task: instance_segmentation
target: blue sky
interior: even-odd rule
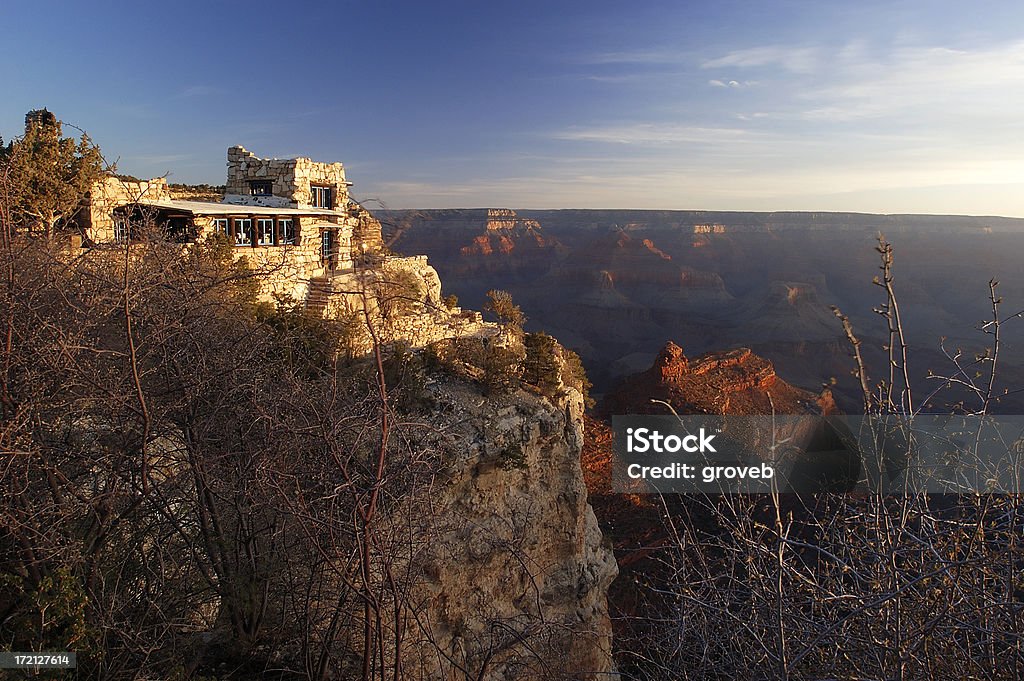
[[[89,132],[123,171],[142,177],[169,173],[172,181],[222,183],[227,146],[240,143],[261,156],[303,156],[345,162],[358,199],[378,198],[391,207],[649,208],[957,213],[1024,216],[1024,9],[1020,2],[603,2],[279,2],[47,3],[4,0],[0,12],[0,135],[17,135],[26,110],[44,106]]]

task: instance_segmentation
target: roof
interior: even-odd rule
[[[279,208],[262,206],[181,200],[160,200],[154,201],[145,199],[135,202],[141,205],[163,209],[176,210],[189,213],[193,215],[282,215],[305,216],[329,216],[346,217],[345,212],[320,208]]]

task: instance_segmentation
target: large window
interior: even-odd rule
[[[255,180],[249,182],[250,195],[255,196],[272,196],[272,181],[268,180]]]
[[[258,218],[257,224],[258,245],[265,246],[274,245],[275,241],[274,225],[275,221],[274,218]]]
[[[330,209],[333,207],[332,198],[332,189],[330,186],[316,185],[311,185],[311,206],[316,207]]]
[[[287,245],[295,244],[295,233],[293,221],[291,218],[280,218],[277,220],[279,240],[278,244]]]
[[[214,233],[224,234],[233,240],[235,246],[255,247],[289,245],[297,243],[297,230],[296,221],[291,217],[253,215],[245,217],[215,218],[211,219],[211,228]]]
[[[251,218],[234,218],[233,223],[235,239],[235,245],[240,246],[251,246],[253,242],[253,226]]]

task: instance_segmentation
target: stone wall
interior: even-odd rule
[[[251,267],[259,274],[260,297],[265,300],[272,301],[281,296],[288,296],[303,303],[309,299],[311,280],[329,275],[321,259],[321,220],[314,218],[294,218],[297,231],[297,239],[295,245],[267,246],[236,246],[233,251],[236,257],[246,259]],[[338,251],[336,270],[343,272],[351,270],[353,266],[351,255],[351,240],[354,220],[346,219],[340,224],[326,223],[337,233]],[[194,219],[198,238],[202,239],[213,233],[212,217],[201,216]]]
[[[241,200],[250,200],[250,182],[264,180],[272,182],[273,197],[284,198],[295,207],[311,207],[311,184],[326,185],[332,188],[333,210],[347,210],[349,201],[348,188],[343,164],[315,162],[307,158],[283,159],[266,159],[258,157],[240,145],[228,148],[228,170],[225,201],[231,203]],[[265,200],[271,197],[260,197]]]
[[[94,184],[86,199],[83,211],[84,222],[83,227],[85,239],[94,243],[108,243],[113,241],[113,210],[120,206],[142,200],[153,201],[170,200],[170,192],[165,177],[142,181],[130,181],[108,176]]]

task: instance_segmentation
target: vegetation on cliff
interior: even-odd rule
[[[773,679],[874,678],[917,679],[962,678],[1017,679],[1024,671],[1020,570],[1024,521],[1020,497],[1007,494],[838,493],[710,496],[612,494],[609,483],[611,435],[606,424],[591,423],[583,456],[595,510],[615,545],[622,575],[610,592],[621,668],[635,678],[734,678]],[[604,413],[670,413],[667,404],[677,413],[788,414],[827,413],[835,408],[830,399],[785,385],[767,362],[744,351],[712,353],[688,361],[679,347],[669,342],[650,369],[627,380],[601,405]],[[869,365],[849,317],[835,310],[850,341],[855,377],[862,386],[863,411],[883,422],[910,423],[933,397],[913,392],[915,355],[904,344],[891,244],[879,240],[881,302],[876,308],[890,336],[883,367]],[[1003,313],[995,281],[990,283],[990,317],[979,325],[990,346],[970,359],[950,352],[951,371],[929,371],[935,391],[951,390],[966,397],[956,410],[981,434],[983,420],[1010,391],[997,374],[1006,324],[1020,315]],[[953,452],[969,461],[973,454],[969,437]],[[878,431],[868,437],[892,437],[893,431]],[[882,376],[872,381],[872,368]]]
[[[256,284],[263,273],[217,235],[189,246],[169,242],[159,229],[140,230],[130,245],[78,248],[66,239],[41,238],[32,228],[36,217],[14,208],[22,193],[6,156],[4,176],[0,352],[0,649],[78,652],[78,675],[97,679],[276,678],[559,678],[583,668],[598,675],[611,666],[603,593],[614,572],[586,501],[578,466],[582,401],[568,389],[550,402],[524,391],[485,402],[478,385],[406,346],[374,343],[368,356],[353,352],[353,335],[375,337],[377,323],[422,314],[415,293],[426,285],[405,274],[380,273],[371,292],[378,315],[326,320],[293,300],[259,301]],[[502,466],[502,451],[516,451],[523,468]],[[466,527],[477,527],[487,541],[468,542]]]

